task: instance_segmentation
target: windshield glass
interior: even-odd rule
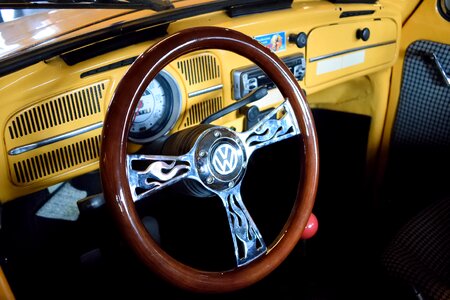
[[[0,77],[12,71],[53,57],[81,47],[116,38],[127,39],[127,35],[139,32],[152,32],[154,38],[166,34],[169,24],[183,18],[187,18],[217,11],[224,10],[228,13],[230,9],[246,7],[255,12],[267,3],[278,6],[280,2],[291,4],[293,0],[180,0],[176,1],[164,0],[107,0],[101,1],[95,0],[79,1],[34,1],[11,0],[0,3]],[[140,34],[149,39],[151,35]],[[299,1],[320,1],[318,0],[295,0]]]
[[[46,11],[44,10],[46,9],[4,9],[0,10],[0,23],[13,21],[14,20],[24,16],[27,16]]]
[[[96,24],[104,23],[108,26],[108,20],[122,21],[126,19],[125,16],[133,10],[113,9],[13,9],[2,9],[0,21],[0,58],[10,55],[16,55],[25,50],[54,41],[65,39],[81,34],[94,29]],[[149,14],[148,11],[144,16]]]
[[[155,25],[159,22],[174,22],[179,16],[172,16],[172,12],[189,9],[205,7],[212,4],[221,4],[222,8],[225,3],[236,3],[240,1],[182,0],[177,1],[159,0],[102,1],[66,2],[36,1],[30,2],[14,0],[0,3],[0,61],[46,46],[60,42],[79,38],[93,32],[109,29],[116,30],[120,27],[126,27],[128,23],[133,22],[136,28],[139,21],[146,26]],[[151,21],[151,17],[164,14],[159,20]],[[203,9],[199,9],[198,14],[202,13]],[[218,10],[221,6],[217,6]]]

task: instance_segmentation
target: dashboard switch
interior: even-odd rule
[[[290,43],[294,43],[296,44],[298,48],[302,48],[306,46],[307,41],[307,37],[306,33],[302,32],[301,32],[297,34],[289,34],[289,39],[288,39]]]
[[[357,40],[358,39],[362,39],[360,40],[367,41],[370,37],[370,30],[368,28],[364,28],[362,29],[358,29],[356,33]]]

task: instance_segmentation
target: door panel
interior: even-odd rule
[[[437,8],[438,0],[425,0],[417,8],[403,26],[400,54],[399,59],[394,66],[391,82],[391,88],[381,151],[378,179],[376,191],[382,191],[379,195],[384,204],[395,206],[406,215],[413,213],[437,197],[445,192],[449,176],[445,175],[450,167],[450,111],[450,87],[446,85],[444,78],[436,63],[436,57],[445,72],[450,73],[450,22],[441,15]]]

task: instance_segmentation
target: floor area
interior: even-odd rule
[[[370,120],[361,116],[351,116],[315,110],[320,152],[320,182],[314,211],[319,221],[319,231],[312,239],[300,242],[285,262],[269,276],[253,286],[234,293],[218,295],[204,295],[187,293],[171,286],[143,267],[120,237],[115,224],[104,207],[79,214],[68,194],[81,198],[101,192],[99,173],[93,173],[56,188],[14,201],[3,207],[2,229],[0,233],[0,255],[2,266],[18,299],[97,299],[107,297],[133,299],[228,299],[262,298],[319,300],[326,299],[415,299],[409,287],[388,280],[380,263],[380,255],[388,239],[381,224],[386,216],[373,208],[363,180],[366,141]],[[158,220],[160,237],[168,252],[195,265],[219,269],[228,266],[226,246],[222,246],[226,232],[221,213],[220,201],[204,200],[178,195],[169,190],[149,202],[138,203],[137,207],[143,217],[148,216]],[[280,231],[290,211],[299,174],[295,168],[301,146],[289,140],[259,152],[249,169],[242,194],[245,203],[267,242],[273,240]],[[61,198],[52,198],[59,193],[64,193]],[[67,205],[67,212],[57,205]],[[50,215],[58,211],[58,217]],[[58,206],[48,209],[49,204]],[[212,260],[205,259],[212,255]]]

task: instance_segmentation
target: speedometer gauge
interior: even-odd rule
[[[129,140],[139,143],[144,143],[152,141],[168,133],[174,126],[180,114],[181,108],[181,98],[178,85],[173,77],[167,71],[161,71],[152,81],[145,90],[136,108],[133,122],[129,134]]]

